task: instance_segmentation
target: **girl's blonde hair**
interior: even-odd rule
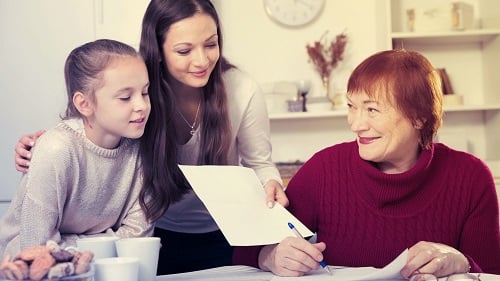
[[[106,39],[101,39],[84,44],[72,50],[66,59],[64,71],[68,101],[65,113],[61,118],[66,119],[77,117],[83,117],[73,103],[73,97],[76,92],[80,92],[85,94],[93,101],[95,101],[95,92],[103,86],[102,73],[112,62],[116,57],[127,56],[140,57],[140,54],[132,47],[124,43],[118,41]]]

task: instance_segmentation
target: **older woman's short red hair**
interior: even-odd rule
[[[369,57],[356,67],[349,79],[347,89],[348,95],[362,92],[375,99],[385,99],[405,116],[416,126],[420,127],[420,143],[423,149],[429,149],[438,130],[442,123],[443,112],[442,107],[442,96],[441,81],[438,73],[427,58],[417,52],[399,49],[379,52]]]

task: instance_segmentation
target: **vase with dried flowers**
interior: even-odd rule
[[[309,57],[309,61],[314,65],[315,69],[320,75],[326,98],[332,102],[332,98],[329,93],[331,73],[343,59],[344,52],[347,41],[347,35],[343,32],[337,35],[335,39],[329,42],[327,42],[326,36],[328,32],[327,30],[320,38],[311,45],[306,45],[307,53]]]

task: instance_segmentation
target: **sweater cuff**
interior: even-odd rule
[[[251,266],[257,268],[259,268],[258,263],[258,259],[260,252],[263,247],[264,246],[236,246],[238,247],[234,247],[233,256],[233,265],[244,265]]]
[[[469,271],[469,272],[474,273],[483,273],[483,271],[479,265],[469,256],[464,254],[468,261],[470,266]]]

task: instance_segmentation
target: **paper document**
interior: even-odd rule
[[[252,169],[240,166],[218,166],[212,165],[196,166],[178,165],[191,185],[194,191],[205,205],[231,246],[247,246],[272,244],[281,242],[286,237],[294,235],[288,226],[288,222],[293,223],[300,233],[306,237],[314,234],[283,207],[277,203],[273,208],[267,208],[265,193],[261,183]]]
[[[208,281],[268,281],[272,278],[273,274],[270,272],[266,272],[259,269],[253,267],[247,266],[237,265],[239,266],[226,266],[214,268],[207,269],[198,271],[181,273],[177,274],[172,274],[160,276],[157,276],[156,281],[201,281],[199,280]]]
[[[299,278],[301,281],[314,280],[329,280],[333,281],[337,280],[346,281],[375,280],[404,280],[400,274],[400,271],[407,262],[408,249],[406,249],[395,259],[389,264],[383,268],[365,267],[341,267],[329,266],[329,267],[334,275],[328,275],[322,268],[311,272]],[[274,276],[270,281],[297,280],[296,277],[286,277]]]

